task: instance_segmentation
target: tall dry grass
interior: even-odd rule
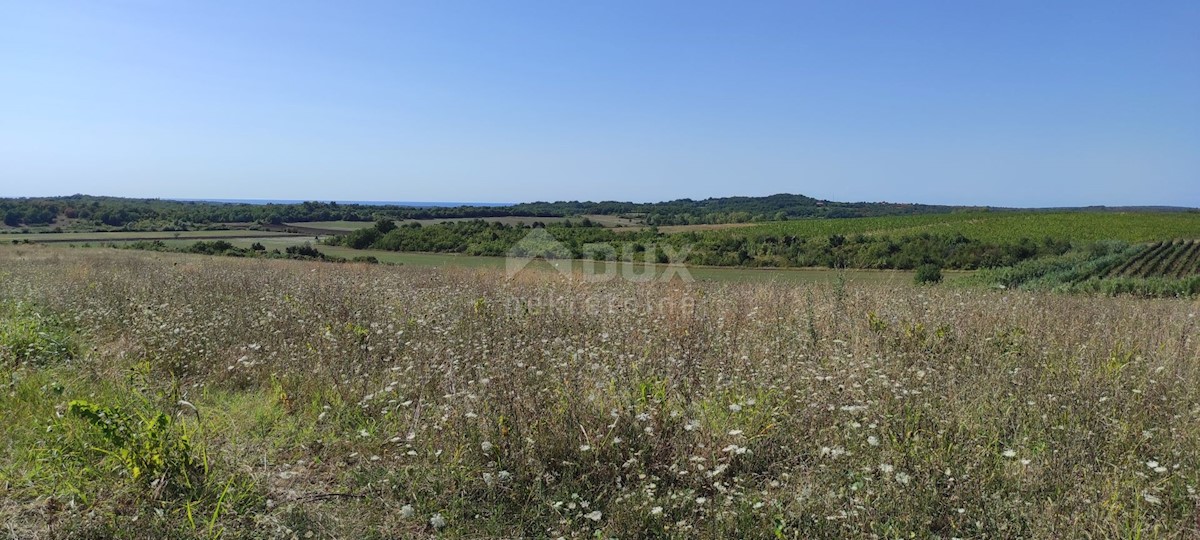
[[[131,368],[145,374],[133,391],[149,395],[160,410],[177,413],[179,398],[199,408],[195,437],[221,470],[238,472],[256,495],[234,516],[217,514],[227,536],[402,537],[829,537],[1050,538],[1073,537],[1195,538],[1200,532],[1200,347],[1193,301],[1085,297],[966,289],[835,285],[589,283],[546,273],[507,279],[502,273],[232,259],[96,250],[3,247],[0,251],[0,302],[37,306],[68,321],[92,352],[55,368],[6,364],[10,405],[36,370],[55,369],[82,377],[56,400],[64,402],[95,385],[127,380]],[[170,503],[132,496],[132,512],[94,496],[52,516],[75,531],[137,531],[133,516],[167,530],[203,536],[204,527],[188,527]],[[14,457],[0,467],[12,505],[0,507],[0,518],[23,520],[30,534],[53,535],[42,501],[84,497],[46,483]],[[9,427],[9,440],[28,435]]]

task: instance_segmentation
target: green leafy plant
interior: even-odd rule
[[[203,461],[195,455],[188,437],[177,430],[170,417],[160,412],[152,415],[130,414],[117,407],[105,407],[82,400],[74,400],[69,403],[69,412],[99,429],[108,448],[93,448],[116,459],[134,480],[145,482],[159,489],[170,488],[191,488],[204,472]]]

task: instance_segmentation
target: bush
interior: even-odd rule
[[[201,479],[204,468],[201,459],[196,456],[186,435],[181,434],[170,417],[160,412],[152,414],[128,414],[116,407],[103,407],[84,400],[72,400],[67,410],[74,416],[82,418],[100,430],[109,448],[98,448],[103,455],[115,457],[128,475],[135,481],[142,481],[149,485],[178,489],[193,487],[193,481]]]
[[[914,279],[916,284],[933,284],[940,283],[943,278],[942,272],[939,266],[932,264],[925,264],[917,267]]]

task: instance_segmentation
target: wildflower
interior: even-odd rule
[[[911,479],[909,475],[903,472],[898,472],[895,476],[896,481],[903,485],[907,485]]]
[[[400,513],[402,518],[407,519],[413,518],[415,514],[415,510],[412,505],[406,503],[401,509]]]
[[[705,504],[708,500],[706,497],[698,497],[694,500],[696,504],[701,505]]]
[[[602,511],[597,510],[584,515],[585,519],[586,518],[596,522],[600,521],[602,518]]]
[[[592,448],[590,445],[586,444],[581,444],[579,447],[579,451],[582,452],[587,452],[591,450]]]
[[[879,445],[879,441],[877,437],[873,435],[869,436],[868,435],[867,441],[870,446],[877,446]]]
[[[440,513],[436,513],[430,518],[429,522],[432,527],[436,529],[440,529],[446,526],[447,523],[444,517]]]
[[[663,507],[661,506],[656,506],[651,509],[651,515],[658,516],[663,514]]]
[[[493,448],[493,444],[488,441],[483,441],[481,444],[481,448],[483,452],[488,453],[490,453]]]
[[[1021,464],[1026,466],[1030,464],[1032,460],[1028,459],[1022,459],[1020,460]]]
[[[846,453],[845,449],[841,447],[822,447],[820,450],[820,455],[825,456],[836,459]]]
[[[738,412],[742,410],[742,406],[739,404],[735,403],[729,405],[728,408],[731,412]]]
[[[1015,451],[1011,449],[1006,449],[1002,454],[1004,457],[1009,458],[1013,458],[1017,455]]]
[[[894,466],[887,464],[879,464],[879,470],[886,474],[891,474],[894,470]]]
[[[1143,492],[1143,499],[1147,502],[1154,505],[1158,505],[1162,502],[1160,498],[1147,492]]]

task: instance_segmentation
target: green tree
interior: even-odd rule
[[[381,235],[386,234],[391,231],[396,229],[397,227],[395,223],[392,219],[388,218],[381,218],[376,221],[374,227]]]

